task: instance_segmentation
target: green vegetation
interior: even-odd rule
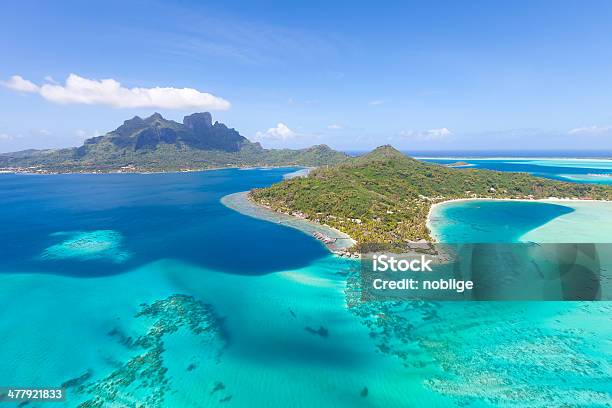
[[[161,171],[177,171],[196,170],[220,167],[273,166],[316,166],[340,163],[348,157],[344,154],[333,150],[327,146],[321,145],[299,150],[283,149],[265,149],[258,143],[251,142],[236,131],[218,122],[213,123],[209,112],[193,114],[185,117],[182,124],[164,118],[157,113],[145,119],[134,117],[112,132],[86,140],[81,147],[75,148],[44,150],[29,150],[12,153],[0,154],[0,169],[27,172],[58,173],[68,172]]]
[[[277,211],[303,216],[311,220],[327,224],[348,234],[360,244],[399,244],[422,239],[431,239],[425,223],[432,203],[461,198],[516,198],[539,199],[548,197],[594,199],[612,199],[612,187],[555,181],[536,177],[522,173],[510,173],[464,168],[454,168],[424,163],[408,157],[390,146],[383,146],[366,155],[348,160],[336,166],[320,168],[311,171],[307,178],[296,178],[284,181],[268,188],[252,190],[250,198]]]

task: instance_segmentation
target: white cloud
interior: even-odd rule
[[[298,135],[288,127],[288,126],[281,122],[279,122],[276,127],[270,128],[264,132],[257,132],[255,136],[258,140],[268,139],[275,140],[285,140],[292,139]]]
[[[343,129],[343,126],[342,126],[338,124],[329,124],[327,128],[331,130],[339,130]]]
[[[452,133],[447,127],[443,128],[431,129],[424,132],[425,137],[428,139],[440,139],[445,138],[452,135]]]
[[[67,104],[107,105],[117,108],[150,108],[179,109],[198,108],[210,110],[228,110],[231,104],[222,98],[190,88],[155,87],[151,88],[126,88],[114,79],[93,80],[85,78],[70,73],[64,85],[53,83],[46,83],[39,87],[35,84],[16,75],[2,84],[11,89],[27,92],[37,92],[46,99],[54,103]]]
[[[577,135],[602,135],[612,133],[612,126],[600,126],[592,125],[594,126],[576,128],[569,130],[568,134]]]
[[[434,140],[439,140],[447,138],[453,135],[453,134],[448,128],[444,127],[445,128],[438,128],[420,131],[416,131],[412,130],[404,131],[399,132],[399,137],[402,138],[417,140],[425,141]]]
[[[374,106],[381,105],[385,102],[382,100],[374,100],[369,102],[369,105]]]
[[[20,92],[34,93],[39,91],[40,87],[30,81],[25,79],[18,75],[13,75],[9,80],[5,81],[0,81],[0,84],[6,88]]]

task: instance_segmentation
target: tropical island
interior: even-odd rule
[[[463,161],[458,161],[456,162],[447,164],[446,166],[449,167],[466,167],[471,166],[471,164],[467,162]]]
[[[524,173],[513,173],[467,168],[455,168],[422,162],[407,156],[387,144],[361,157],[351,158],[335,166],[320,167],[311,171],[307,177],[289,179],[266,188],[252,190],[249,196],[254,202],[278,212],[289,214],[305,219],[327,225],[347,234],[357,242],[355,250],[364,250],[364,245],[379,244],[403,245],[420,240],[430,241],[431,237],[427,227],[428,214],[433,204],[456,199],[542,199],[553,198],[592,200],[612,200],[612,186],[570,183],[540,178]]]
[[[137,116],[126,121],[116,129],[103,135],[87,139],[82,146],[62,149],[29,150],[0,154],[0,172],[51,173],[165,172],[170,171],[193,171],[229,167],[290,166],[316,166],[337,164],[347,159],[347,155],[332,149],[325,145],[319,145],[303,149],[265,149],[259,143],[250,141],[234,129],[218,122],[212,122],[212,116],[208,111],[185,116],[182,123],[165,119],[158,112],[144,119]]]

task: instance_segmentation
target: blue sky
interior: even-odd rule
[[[407,150],[540,149],[612,150],[612,1],[527,1],[334,2],[205,2],[201,1],[161,2],[38,2],[22,1],[4,5],[0,17],[0,80],[4,81],[0,89],[0,151],[79,145],[84,138],[105,133],[135,115],[147,116],[156,111],[175,121],[194,111],[212,110],[213,117],[268,147],[299,147],[322,143],[344,150],[364,150],[388,143]],[[167,88],[155,94],[154,87]]]

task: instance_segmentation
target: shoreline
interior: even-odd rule
[[[341,256],[351,256],[352,252],[347,250],[358,243],[347,234],[332,227],[285,213],[278,212],[270,208],[254,202],[248,196],[249,191],[245,191],[224,196],[221,200],[223,205],[242,214],[267,221],[285,225],[299,230],[319,240],[331,253]],[[612,200],[575,199],[571,198],[558,198],[552,197],[543,199],[483,198],[470,197],[445,200],[432,204],[429,209],[426,221],[426,227],[431,238],[430,243],[438,243],[439,239],[431,225],[433,211],[440,206],[455,202],[480,201],[514,201],[552,203],[612,203]],[[314,234],[322,232],[326,236],[338,239],[341,242],[327,243]]]
[[[446,200],[435,203],[430,206],[427,216],[426,225],[427,230],[428,230],[433,243],[439,242],[438,238],[431,226],[432,214],[435,208],[439,207],[439,206],[455,202],[472,201],[514,201],[552,203],[568,203],[572,202],[579,203],[612,203],[612,200],[579,199],[567,198],[559,198],[551,197],[543,199],[528,199],[520,198],[522,199],[504,198],[475,198],[462,198]]]
[[[301,167],[300,169],[293,172],[289,173],[283,175],[283,180],[288,180],[294,178],[307,177],[310,173],[310,172],[316,168],[317,167]]]
[[[220,170],[229,169],[246,170],[269,169],[278,169],[294,167],[300,168],[300,170],[296,170],[296,172],[304,169],[312,169],[312,167],[297,165],[281,165],[277,166],[226,166],[197,169],[173,170],[145,171],[125,171],[116,169],[107,171],[71,171],[65,172],[41,171],[29,171],[9,170],[6,168],[0,168],[0,174],[29,175],[48,176],[57,175],[72,175],[76,174],[87,175],[98,175],[121,174],[139,174],[143,175],[156,174],[166,174],[189,173],[193,173]],[[293,172],[287,174],[293,174]]]
[[[351,256],[351,251],[347,250],[355,245],[356,241],[346,234],[332,227],[309,220],[296,217],[292,215],[275,211],[269,208],[254,202],[248,197],[249,191],[244,191],[227,195],[221,198],[221,203],[225,206],[244,215],[270,222],[287,226],[298,230],[310,236],[315,238],[332,253],[339,256]],[[335,240],[332,242],[327,242],[319,238],[321,235]]]

